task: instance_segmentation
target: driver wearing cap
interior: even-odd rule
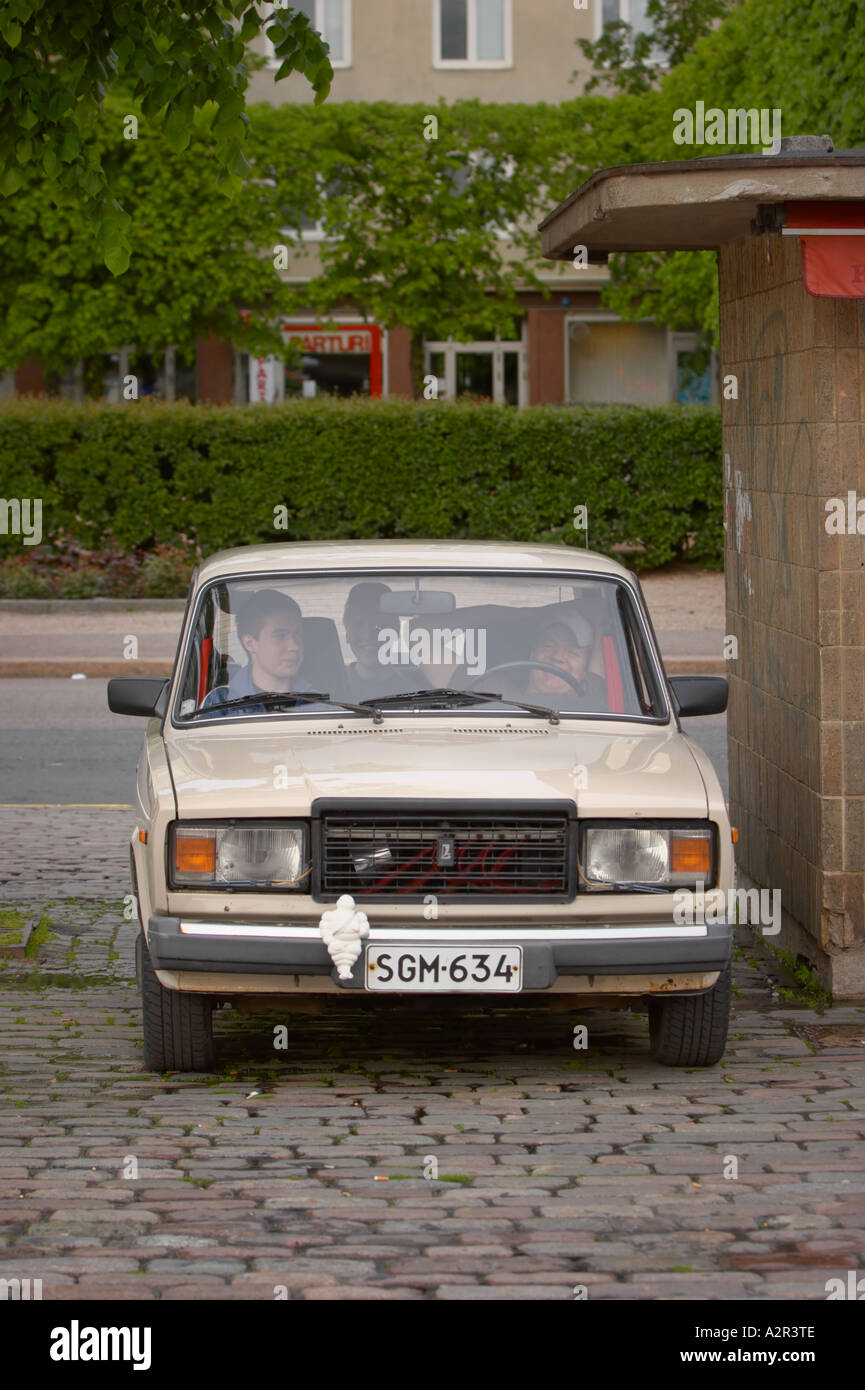
[[[588,670],[594,639],[593,627],[582,615],[574,613],[559,617],[544,626],[534,640],[530,661],[557,667],[572,677],[576,685],[551,671],[532,666],[512,673],[520,685],[519,691],[515,684],[502,692],[515,698],[535,699],[539,697],[561,708],[591,711],[607,711],[606,682],[598,675]]]

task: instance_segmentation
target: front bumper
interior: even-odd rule
[[[451,946],[455,944],[523,947],[524,990],[566,989],[571,976],[575,994],[595,977],[697,977],[723,971],[731,954],[732,922],[724,918],[701,925],[685,926],[652,923],[617,926],[485,928],[471,927],[370,927],[369,944],[409,947],[413,944]],[[149,917],[148,945],[155,970],[173,975],[192,976],[320,977],[323,990],[330,993],[335,982],[342,990],[363,990],[363,953],[355,964],[351,980],[339,980],[316,926],[210,923],[157,915]],[[207,990],[207,981],[195,983],[189,978],[162,981],[170,988]],[[289,983],[273,979],[273,992],[284,993]],[[315,990],[315,981],[308,978],[305,988]],[[646,980],[647,991],[659,988]]]

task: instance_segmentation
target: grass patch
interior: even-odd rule
[[[793,988],[778,988],[779,996],[787,1002],[798,1004],[819,1011],[825,1010],[832,1002],[831,993],[806,961],[796,959],[792,953],[767,942],[765,944],[769,954],[783,966],[793,978],[794,984]]]
[[[0,913],[0,946],[18,946],[22,943],[28,920],[18,909],[2,909]]]
[[[100,975],[78,975],[70,973],[34,970],[4,980],[4,989],[26,992],[40,991],[47,988],[58,988],[78,991],[93,987],[110,987],[115,984],[111,977]]]

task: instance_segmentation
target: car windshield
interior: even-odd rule
[[[514,714],[522,701],[526,716],[664,718],[667,710],[643,626],[627,584],[598,574],[409,572],[368,572],[272,576],[214,581],[200,593],[186,646],[175,714],[180,721],[281,719],[332,716],[340,720],[454,713]]]

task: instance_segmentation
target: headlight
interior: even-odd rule
[[[172,828],[170,851],[171,879],[175,886],[270,888],[285,891],[292,889],[306,892],[308,875],[307,828],[303,823],[272,823],[251,822],[226,825],[177,823]]]
[[[714,868],[714,833],[711,826],[634,827],[620,825],[584,826],[582,840],[582,869],[589,887],[620,883],[677,887],[695,887],[698,882],[712,887]]]

